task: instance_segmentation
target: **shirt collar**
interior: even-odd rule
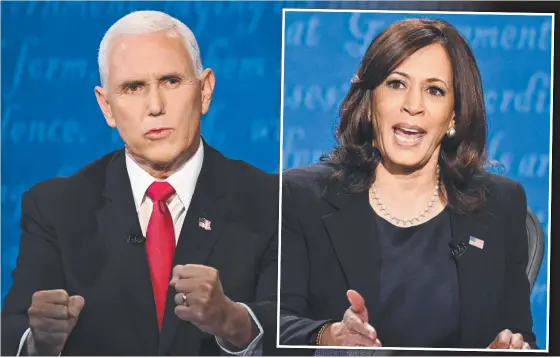
[[[185,208],[189,207],[202,166],[204,154],[203,142],[200,139],[200,144],[195,154],[174,173],[165,180],[172,185]],[[145,197],[146,192],[149,186],[155,181],[162,181],[151,176],[134,161],[128,153],[126,155],[126,166],[131,186],[136,209],[138,211]]]

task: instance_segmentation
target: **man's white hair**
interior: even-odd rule
[[[174,30],[183,38],[185,46],[191,59],[196,77],[200,78],[203,68],[198,45],[195,37],[191,30],[184,24],[180,21],[162,12],[156,11],[135,11],[123,17],[113,24],[106,33],[101,41],[98,56],[98,63],[102,86],[106,85],[108,78],[108,65],[109,49],[112,39],[118,36],[125,35],[138,35],[170,30]]]

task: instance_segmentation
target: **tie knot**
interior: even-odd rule
[[[157,182],[152,183],[147,190],[147,194],[152,201],[161,201],[165,202],[175,193],[175,189],[169,183],[165,182],[159,182],[155,181]]]

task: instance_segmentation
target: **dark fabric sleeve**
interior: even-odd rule
[[[310,313],[309,290],[309,260],[307,244],[298,221],[298,207],[288,184],[284,182],[282,197],[281,273],[280,284],[280,345],[311,346],[311,341],[314,333],[328,321],[324,320],[315,320],[308,318]]]
[[[33,293],[40,290],[59,289],[64,289],[64,279],[60,254],[55,233],[40,211],[35,195],[40,189],[36,187],[23,194],[22,201],[21,228],[22,232],[16,266],[12,274],[13,282],[11,287],[5,298],[2,314],[1,336],[2,342],[1,355],[16,355],[20,341],[24,332],[29,328],[29,322],[27,311],[30,306]]]
[[[302,350],[277,348],[277,337],[278,327],[277,323],[278,311],[277,301],[278,281],[278,236],[276,232],[271,240],[267,251],[261,261],[261,266],[256,293],[256,299],[254,303],[247,304],[257,317],[263,329],[262,346],[262,356],[302,356]]]
[[[264,256],[261,260],[261,263],[256,291],[256,298],[255,302],[247,304],[257,317],[263,329],[262,346],[262,355],[269,356],[282,355],[282,353],[277,351],[276,344],[277,320],[277,304],[276,300],[277,284],[278,263],[277,259],[278,255],[278,244],[277,233],[275,233]]]
[[[536,338],[532,330],[533,324],[530,303],[530,287],[526,271],[528,263],[528,240],[526,228],[527,202],[525,191],[518,183],[510,193],[507,193],[511,195],[510,201],[511,205],[510,216],[507,221],[508,227],[508,236],[506,239],[506,270],[504,300],[502,306],[501,317],[503,324],[503,329],[508,329],[514,333],[519,333],[523,335],[525,342],[529,343],[533,348],[536,348]]]

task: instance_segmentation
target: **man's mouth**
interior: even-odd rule
[[[163,138],[169,135],[173,130],[170,128],[155,128],[148,130],[145,134],[148,138],[152,139],[156,139]]]

